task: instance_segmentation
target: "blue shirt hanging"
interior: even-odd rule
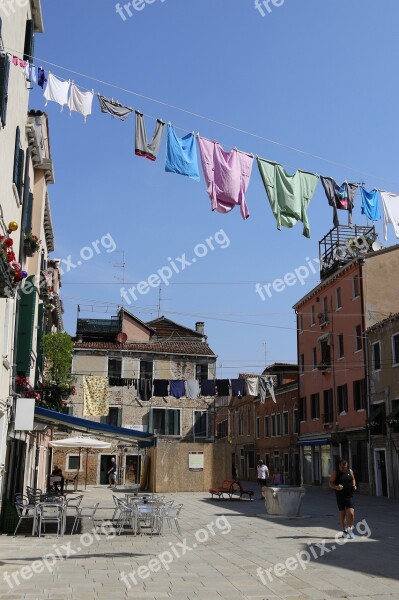
[[[367,218],[372,221],[376,221],[381,219],[381,214],[379,204],[378,194],[378,190],[374,189],[370,192],[368,192],[362,187],[360,188],[362,200],[361,212],[366,215]]]
[[[172,126],[168,123],[167,132],[167,154],[166,158],[165,171],[187,176],[197,181],[200,180],[198,164],[197,151],[194,134],[191,133],[182,138],[177,137]]]

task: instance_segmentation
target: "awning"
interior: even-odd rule
[[[331,441],[329,438],[321,438],[319,439],[299,440],[296,445],[299,446],[314,446],[325,445],[329,445]]]
[[[68,426],[77,431],[92,433],[111,440],[115,443],[119,441],[130,443],[134,441],[143,441],[152,443],[153,435],[140,431],[124,428],[102,423],[95,422],[90,420],[66,414],[36,406],[35,409],[35,421],[45,423],[49,426],[58,426],[56,425]]]

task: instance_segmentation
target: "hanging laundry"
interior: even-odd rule
[[[217,395],[220,396],[228,396],[230,395],[229,386],[229,380],[227,379],[217,379],[216,381]]]
[[[19,59],[19,66],[24,69],[25,69],[26,65],[26,61],[21,59]]]
[[[272,398],[273,402],[276,403],[276,399],[274,389],[274,381],[272,377],[270,376],[269,376],[265,378],[267,389],[269,393]]]
[[[233,379],[231,380],[232,392],[232,396],[235,397],[241,398],[245,393],[245,380],[244,378],[241,378],[237,379]]]
[[[142,378],[139,381],[138,388],[138,392],[140,400],[144,401],[148,401],[152,396],[152,379]]]
[[[83,388],[84,392],[83,403],[83,416],[107,416],[109,412],[109,390],[108,377],[98,376],[83,376]]]
[[[263,404],[265,403],[267,392],[266,380],[264,378],[260,377],[259,380],[259,391],[260,403]]]
[[[157,123],[151,143],[147,139],[144,121],[144,115],[137,110],[135,111],[136,117],[135,146],[135,154],[149,159],[155,162],[159,150],[162,138],[163,130],[165,123],[158,118]]]
[[[259,377],[250,377],[245,379],[246,385],[246,395],[257,397],[259,393]]]
[[[185,382],[186,384],[186,397],[191,399],[195,399],[199,397],[200,393],[200,390],[199,381],[195,379],[190,379]]]
[[[318,175],[298,170],[293,176],[288,175],[282,166],[277,163],[259,158],[257,160],[259,169],[268,197],[273,213],[277,221],[277,227],[280,231],[282,226],[290,228],[294,226],[298,220],[304,224],[303,235],[310,239],[310,227],[306,211],[316,189],[319,177]]]
[[[235,206],[239,205],[243,219],[247,219],[250,215],[245,199],[251,175],[253,162],[253,157],[235,149],[230,152],[225,152],[217,142],[198,137],[202,165],[212,209],[223,214],[230,212]]]
[[[68,106],[70,110],[70,112],[75,111],[81,113],[84,117],[85,123],[87,119],[87,116],[91,115],[92,109],[92,105],[94,93],[89,91],[85,92],[82,91],[72,82],[70,90],[70,94],[68,102]]]
[[[362,203],[361,210],[362,214],[365,214],[368,219],[372,221],[376,221],[381,219],[381,214],[379,206],[378,195],[378,190],[374,189],[370,192],[368,192],[362,187],[360,188],[362,199]]]
[[[110,114],[111,116],[116,117],[123,121],[125,121],[128,116],[133,112],[132,108],[124,106],[117,102],[112,99],[108,99],[98,93],[98,98],[100,106],[101,111],[104,113]]]
[[[24,69],[24,74],[25,76],[27,81],[30,81],[30,64],[27,60]]]
[[[320,177],[321,181],[329,203],[329,205],[333,207],[333,223],[335,227],[339,227],[339,222],[337,209],[348,211],[348,225],[352,227],[352,213],[354,205],[354,201],[359,185],[351,183],[345,182],[339,187],[331,177]]]
[[[182,138],[177,137],[173,128],[169,123],[167,129],[167,153],[165,167],[165,171],[182,175],[187,176],[197,181],[200,180],[198,164],[197,151],[195,140],[195,136],[193,133],[189,134]]]
[[[395,194],[388,192],[380,191],[383,209],[383,231],[384,239],[387,240],[387,226],[389,222],[393,225],[394,231],[396,238],[399,238],[399,194]]]
[[[68,94],[70,86],[70,81],[63,81],[54,76],[52,73],[49,73],[48,80],[46,88],[44,92],[44,96],[46,100],[46,107],[49,100],[59,103],[62,107],[61,110],[63,110],[64,105],[68,105]]]
[[[156,397],[164,397],[168,396],[168,380],[164,380],[154,379],[153,386],[153,395]]]
[[[182,380],[172,380],[174,381],[170,381],[170,395],[178,399],[184,396],[185,394],[185,387],[184,383],[186,383]]]
[[[18,66],[18,62],[19,60],[17,56],[13,56],[12,59],[12,61],[13,65]]]
[[[213,380],[200,380],[201,394],[203,396],[207,396],[205,397],[211,396],[215,396],[216,392],[215,381]]]
[[[45,72],[43,68],[39,67],[38,70],[38,84],[42,89],[47,81],[47,78]]]
[[[36,67],[33,65],[29,65],[29,81],[33,84],[37,84],[37,78]]]

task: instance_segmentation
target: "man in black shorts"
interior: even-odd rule
[[[329,487],[335,491],[340,517],[340,521],[343,532],[343,537],[354,539],[355,535],[353,531],[354,515],[353,491],[356,490],[356,483],[353,471],[349,468],[347,460],[342,459],[339,463],[338,469],[330,475]]]

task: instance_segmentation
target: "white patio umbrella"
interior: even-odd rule
[[[80,436],[76,437],[71,437],[63,439],[50,441],[49,443],[51,447],[58,448],[79,448],[79,459],[77,471],[77,483],[79,476],[80,458],[82,449],[86,449],[86,458],[85,481],[85,490],[87,483],[87,476],[88,454],[90,448],[95,449],[108,449],[112,447],[112,444],[107,442],[101,441],[93,438],[87,437]]]

